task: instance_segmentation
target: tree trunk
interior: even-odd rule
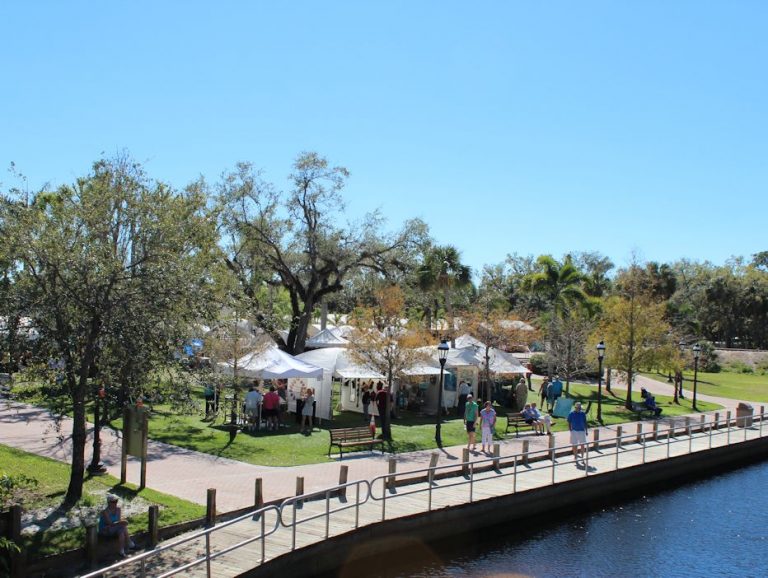
[[[74,506],[81,497],[84,479],[85,461],[86,428],[85,395],[87,384],[87,366],[81,369],[82,374],[76,384],[72,386],[73,410],[72,458],[69,485],[64,500],[64,506],[68,509]],[[70,381],[75,382],[74,375]]]

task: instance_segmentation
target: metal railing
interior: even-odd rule
[[[277,531],[280,526],[280,511],[277,506],[267,506],[198,532],[186,536],[148,552],[121,561],[108,567],[83,575],[79,578],[88,578],[105,577],[113,573],[125,572],[129,567],[140,566],[129,575],[143,578],[149,575],[158,578],[166,578],[187,570],[204,563],[206,564],[206,576],[211,577],[211,561],[223,555],[259,540],[261,541],[261,562],[265,561],[266,543],[266,538]],[[159,574],[148,574],[148,565],[160,558],[164,554],[203,538],[205,542],[205,554],[179,566],[174,567]],[[248,519],[259,519],[260,533],[225,548],[214,552],[211,547],[211,535],[216,532]],[[274,512],[274,520],[271,527],[267,530],[266,519],[270,512]]]
[[[282,529],[291,533],[290,551],[296,550],[296,536],[302,525],[324,518],[324,539],[329,538],[331,518],[342,512],[354,509],[354,518],[348,530],[359,529],[361,508],[368,502],[381,504],[380,513],[373,516],[381,521],[386,520],[388,502],[409,496],[426,495],[426,512],[434,510],[434,494],[467,485],[467,501],[474,503],[477,485],[510,477],[507,494],[518,493],[519,479],[539,471],[550,470],[549,485],[558,484],[558,468],[578,463],[576,459],[569,459],[573,445],[567,444],[527,452],[509,457],[496,456],[477,460],[383,474],[370,480],[359,480],[300,495],[283,500],[279,506],[268,506],[191,535],[151,551],[85,575],[80,578],[93,578],[124,570],[130,565],[139,564],[140,568],[131,575],[145,577],[151,559],[194,540],[205,539],[205,554],[189,562],[152,576],[164,578],[206,563],[206,576],[211,577],[211,561],[256,541],[261,540],[261,563],[265,562],[266,538]],[[613,458],[612,470],[637,465],[637,461],[624,460],[623,467],[620,458],[641,453],[640,464],[671,458],[675,447],[675,457],[712,449],[716,439],[725,439],[725,446],[749,440],[749,432],[756,432],[755,438],[762,438],[765,412],[749,418],[732,417],[728,411],[725,418],[692,424],[688,418],[683,428],[673,422],[662,431],[655,421],[653,430],[625,434],[619,430],[614,438],[588,440],[583,462],[584,477],[597,470],[589,464]],[[212,552],[211,537],[213,533],[250,518],[260,520],[260,531],[255,535],[219,550]],[[560,482],[575,479],[572,467],[560,476]],[[743,439],[732,440],[733,428],[743,429]],[[303,506],[322,501],[326,506],[321,511]],[[274,511],[275,521],[267,529],[266,516]],[[705,446],[694,447],[694,440],[707,437]],[[677,454],[677,448],[683,448],[683,453]],[[456,492],[451,492],[452,499],[456,499]],[[650,454],[655,448],[662,451]],[[747,418],[752,424],[747,428]]]

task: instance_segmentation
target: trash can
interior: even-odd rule
[[[752,427],[753,423],[753,407],[749,404],[744,403],[740,402],[736,410],[736,421],[737,427]]]

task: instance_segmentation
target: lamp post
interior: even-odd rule
[[[438,447],[442,447],[441,430],[443,387],[444,369],[449,349],[447,342],[444,338],[438,346],[438,353],[440,365],[440,378],[438,394],[438,402],[436,418],[435,440]]]
[[[693,395],[692,406],[695,411],[698,411],[697,404],[697,380],[698,362],[701,351],[701,348],[697,342],[692,348],[694,360],[694,374]]]
[[[683,399],[683,370],[682,366],[676,376],[674,387],[675,387],[674,396],[674,402],[679,404],[679,399]],[[686,348],[686,342],[681,340],[679,343],[679,349],[681,354],[682,362],[684,363]]]
[[[106,473],[106,467],[100,463],[100,450],[101,446],[100,435],[100,409],[101,403],[104,403],[106,394],[104,385],[100,385],[94,400],[94,428],[93,451],[93,456],[91,462],[86,469],[90,475],[102,475]]]
[[[596,347],[597,351],[599,367],[598,374],[598,397],[597,420],[602,426],[602,370],[605,351],[605,345],[603,340],[601,340]]]

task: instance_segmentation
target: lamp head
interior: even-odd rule
[[[603,359],[604,358],[605,350],[605,345],[603,340],[601,340],[597,345],[596,347],[599,359]]]
[[[692,349],[695,360],[699,358],[701,352],[701,348],[698,343],[694,345]]]
[[[438,350],[438,354],[441,364],[444,364],[448,354],[449,348],[447,341],[448,340],[442,339],[440,343],[437,348]]]

